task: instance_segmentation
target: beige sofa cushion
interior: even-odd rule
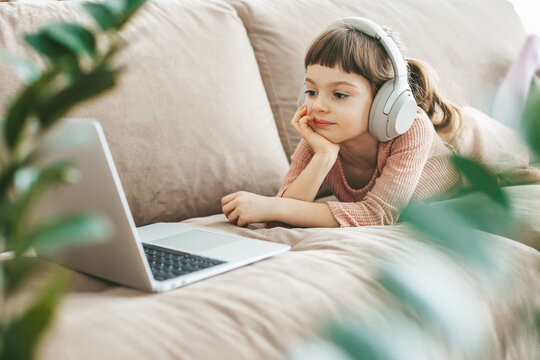
[[[172,221],[217,213],[221,210],[220,198],[231,191],[246,190],[266,195],[275,195],[288,166],[252,49],[243,24],[232,7],[217,0],[163,0],[148,2],[125,31],[129,45],[117,60],[129,66],[114,91],[77,109],[70,117],[96,118],[103,126],[137,226],[159,221]],[[22,30],[33,29],[53,18],[84,20],[84,14],[74,2],[53,3],[0,3],[0,46],[19,54],[28,53],[19,40]],[[20,85],[4,64],[0,69],[2,103]]]
[[[425,0],[404,2],[389,0],[372,1],[367,0],[230,0],[243,20],[254,49],[285,151],[290,158],[300,138],[290,123],[296,108],[296,100],[303,82],[303,58],[309,44],[315,36],[334,20],[346,16],[365,16],[382,25],[386,25],[399,34],[407,50],[405,55],[425,60],[435,67],[441,77],[442,88],[451,99],[474,106],[489,112],[495,91],[511,61],[517,54],[524,39],[523,29],[510,3],[504,0],[449,0],[439,1]]]

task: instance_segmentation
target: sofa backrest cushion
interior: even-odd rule
[[[507,69],[518,52],[524,40],[524,32],[518,17],[507,0],[451,0],[435,1],[429,0],[407,1],[381,0],[229,0],[243,20],[254,49],[282,142],[289,159],[301,137],[289,123],[296,109],[296,101],[303,82],[304,72],[303,59],[308,46],[315,36],[334,20],[348,16],[359,16],[368,18],[383,26],[387,26],[399,35],[406,48],[405,55],[427,61],[439,72],[441,88],[448,98],[464,105],[471,105],[489,113],[493,96]]]
[[[95,118],[102,124],[137,226],[160,221],[174,221],[221,212],[220,198],[231,191],[246,190],[273,197],[277,192],[288,166],[250,42],[242,22],[233,8],[223,1],[211,0],[157,0],[147,2],[123,32],[128,44],[116,61],[127,66],[116,88],[111,92],[76,109],[69,117]],[[22,33],[54,20],[89,21],[88,17],[76,2],[0,3],[0,46],[14,53],[37,59],[22,43]],[[12,95],[21,84],[3,63],[0,68],[1,104],[4,111],[7,95]]]

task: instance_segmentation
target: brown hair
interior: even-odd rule
[[[338,66],[347,73],[355,73],[365,77],[370,83],[373,96],[375,95],[382,85],[387,81],[393,78],[393,68],[389,55],[380,43],[373,38],[355,29],[349,25],[344,24],[326,30],[322,33],[311,43],[304,60],[305,67],[316,64],[328,67]],[[441,130],[456,121],[460,121],[461,115],[458,107],[441,96],[438,89],[438,75],[432,67],[421,61],[407,58],[408,79],[414,97],[419,107],[423,109],[432,121],[436,130]],[[403,47],[397,35],[385,28],[385,30],[401,50]]]

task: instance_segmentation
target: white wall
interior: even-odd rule
[[[516,11],[521,18],[524,25],[525,29],[528,33],[534,33],[540,36],[540,0],[509,0],[513,5]]]

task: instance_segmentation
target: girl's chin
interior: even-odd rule
[[[323,137],[327,140],[333,143],[337,143],[335,138],[334,140],[334,136],[331,136],[328,131],[318,131],[318,129],[313,129],[315,132]]]

